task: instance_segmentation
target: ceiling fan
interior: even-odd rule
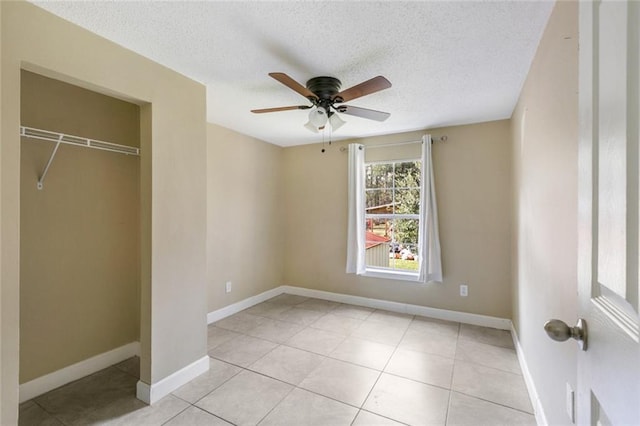
[[[391,115],[389,113],[342,104],[354,99],[374,93],[391,87],[391,83],[383,76],[375,77],[345,90],[340,91],[341,83],[337,78],[324,76],[315,77],[308,80],[305,87],[300,84],[284,73],[268,73],[271,77],[308,99],[313,105],[302,105],[250,110],[254,113],[265,113],[300,109],[301,110],[311,109],[309,116],[309,122],[303,126],[316,133],[325,128],[328,121],[334,131],[346,123],[334,112],[338,112],[363,118],[379,121],[384,121]]]

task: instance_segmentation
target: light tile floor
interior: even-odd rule
[[[134,398],[139,366],[136,357],[24,403],[20,407],[20,425],[205,425],[425,425],[536,425],[530,402],[509,332],[342,304],[323,300],[283,294],[209,326],[208,335],[210,370],[152,406],[147,406]]]

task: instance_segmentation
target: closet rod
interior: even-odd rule
[[[50,131],[22,126],[20,126],[20,136],[41,140],[56,142],[55,146],[42,174],[37,181],[37,188],[42,191],[44,180],[56,154],[61,143],[72,145],[85,147],[129,155],[139,156],[139,148],[107,142]]]

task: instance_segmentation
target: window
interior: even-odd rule
[[[364,275],[381,278],[415,281],[421,283],[442,282],[442,267],[440,249],[430,136],[426,135],[419,141],[376,146],[373,152],[365,155],[365,146],[357,143],[348,144],[348,215],[346,273]],[[404,148],[416,147],[421,151],[419,155],[414,148],[409,152]],[[385,152],[378,148],[388,148],[393,152]],[[402,149],[397,149],[398,145],[403,145]]]
[[[421,217],[420,210],[421,160],[404,161],[395,161],[366,163],[364,168],[365,176],[365,263],[367,272],[390,272],[417,275],[419,267],[419,256],[421,252],[419,241],[419,233]]]

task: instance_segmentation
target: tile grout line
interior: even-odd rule
[[[344,401],[339,400],[333,397],[321,394],[317,392],[300,386],[300,384],[295,385],[278,378],[270,376],[264,373],[252,370],[247,367],[240,367],[247,371],[275,380],[293,387],[295,389],[299,389],[306,392],[332,400],[341,404],[349,406],[360,410],[360,407]],[[377,371],[377,370],[351,363],[350,364],[359,367],[365,368],[370,370]],[[334,359],[327,356],[321,356],[326,359],[328,358],[334,360]],[[316,367],[308,374],[310,374],[318,368]],[[335,359],[337,361],[348,363],[348,362],[340,360]],[[317,354],[307,351],[308,352],[317,355]],[[304,379],[299,382],[302,383]],[[319,363],[321,364],[324,360]]]
[[[454,392],[465,396],[485,402],[505,408],[520,412],[529,415],[534,416],[534,413],[525,411],[521,409],[507,405],[480,397],[463,392],[455,390],[452,390],[452,394]]]
[[[493,401],[473,395],[453,389],[453,376],[452,378],[452,385],[451,391],[468,397],[476,399],[499,406],[521,412],[525,414],[534,415],[521,409]],[[522,374],[515,373],[470,361],[454,358],[454,361],[458,361],[489,369],[522,377]],[[473,343],[478,343],[498,348],[511,349],[506,347],[489,343],[480,342],[470,339],[466,339],[462,338],[463,343],[466,340]],[[458,346],[462,333],[462,324],[460,324],[458,338],[456,344],[456,349],[455,354],[457,357]],[[452,372],[452,376],[455,374],[456,362],[454,362],[454,369]]]
[[[233,422],[227,419],[213,413],[204,408],[197,406],[193,406],[196,408],[201,410],[210,415],[220,419],[234,426],[238,426]]]
[[[43,406],[36,401],[36,398],[30,400],[39,407],[48,415],[58,421],[63,425],[67,426],[67,422],[66,424],[62,419],[58,418],[55,414],[51,413]]]
[[[411,426],[410,424],[401,421],[396,419],[394,419],[385,415],[379,414],[366,409],[361,408],[358,412],[358,415],[356,415],[356,419],[360,412],[364,412],[377,416],[387,419],[402,425]]]
[[[281,404],[296,388],[297,390],[297,386],[292,386],[292,387],[287,394],[264,415],[256,424],[257,425],[258,425]],[[270,376],[266,376],[264,377],[268,377]],[[259,373],[258,373],[256,374],[261,374]]]
[[[402,335],[395,346],[393,351],[385,364],[381,370],[377,378],[364,400],[360,409],[365,405],[374,389],[378,383],[388,365],[398,349],[399,346],[406,334],[409,328],[415,317],[413,314],[411,320],[405,329]],[[391,419],[394,420],[396,419]]]
[[[186,407],[170,418],[166,421],[161,424],[164,425],[165,425],[171,421],[175,418],[183,413],[191,407],[194,406],[186,401],[184,401],[188,403],[187,407]],[[176,398],[183,400],[181,398],[177,397]]]
[[[186,401],[184,401],[188,403],[195,406],[199,402],[214,391],[238,375],[242,372],[243,367],[237,366],[235,366],[241,369],[237,372],[225,380],[213,389],[198,399],[193,403]],[[173,395],[181,399],[183,399],[176,395]],[[218,361],[223,362],[225,361],[218,360]],[[228,363],[228,364],[233,365],[233,364]],[[199,405],[198,408],[200,408]]]
[[[450,386],[446,411],[445,418],[445,426],[448,423],[452,399],[453,387],[453,382],[455,373],[456,363],[456,358],[458,349],[458,345],[460,340],[460,335],[461,327],[460,323],[458,323],[456,339],[456,344],[454,352],[453,363],[451,374]]]
[[[466,360],[456,359],[454,360],[457,361],[468,364],[472,364],[472,365],[492,370],[497,372],[504,373],[514,376],[523,378],[523,374],[516,373],[498,368],[475,362]]]

